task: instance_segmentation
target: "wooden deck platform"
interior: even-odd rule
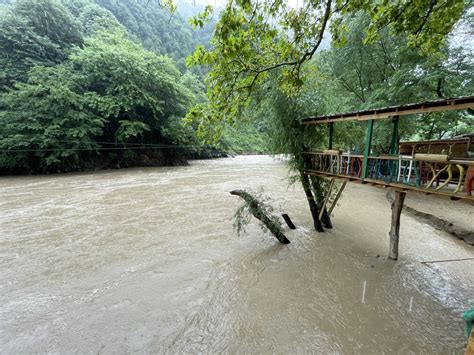
[[[370,179],[363,179],[359,177],[343,175],[306,169],[303,173],[309,175],[332,178],[336,178],[337,180],[357,183],[362,184],[368,184],[375,187],[397,191],[409,192],[436,196],[453,200],[459,200],[474,205],[474,196],[469,196],[463,192],[459,192],[455,194],[444,191],[437,191],[434,189],[425,189],[421,186],[412,186],[405,184],[393,183]]]

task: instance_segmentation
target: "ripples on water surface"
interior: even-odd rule
[[[0,178],[0,351],[5,352],[128,352],[132,351],[170,353],[202,352],[277,353],[313,352],[372,353],[462,353],[463,335],[460,314],[474,303],[474,267],[472,262],[419,265],[421,260],[474,256],[472,249],[406,216],[402,217],[400,261],[396,263],[386,260],[390,209],[383,191],[364,186],[350,185],[333,219],[335,229],[323,234],[313,233],[304,195],[299,188],[288,188],[286,165],[263,156],[193,162],[190,167],[134,169],[70,175]],[[240,238],[233,233],[231,217],[240,201],[228,193],[231,189],[248,187],[256,189],[262,185],[282,210],[290,214],[298,229],[286,232],[293,244],[281,246],[252,223]],[[367,284],[365,302],[361,303],[363,282]],[[444,201],[426,197],[431,204]]]

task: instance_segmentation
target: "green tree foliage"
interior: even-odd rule
[[[97,108],[105,116],[128,120],[141,120],[157,133],[160,127],[171,115],[184,116],[187,105],[192,101],[192,94],[181,82],[181,75],[171,59],[146,51],[139,45],[125,39],[123,33],[115,33],[107,34],[87,40],[84,50],[79,50],[71,56],[71,61],[83,75],[83,83],[88,91],[93,91],[100,95],[96,103]]]
[[[285,93],[279,89],[280,74],[277,69],[272,75],[253,96],[254,101],[250,105],[251,110],[246,110],[246,117],[253,116],[255,121],[266,120],[273,152],[297,154],[303,148],[292,143],[302,142],[314,148],[327,148],[328,140],[326,129],[315,132],[307,129],[308,133],[304,138],[298,130],[299,120],[307,116],[330,114],[360,110],[441,98],[468,95],[473,94],[472,61],[468,52],[448,45],[441,46],[435,55],[425,56],[416,48],[409,45],[406,35],[391,35],[388,29],[382,30],[377,39],[371,43],[365,43],[366,30],[370,21],[368,14],[360,13],[346,21],[347,30],[345,34],[347,41],[344,46],[334,46],[328,50],[320,51],[302,68],[301,75],[305,82],[297,92],[285,99]],[[400,122],[400,138],[405,139],[417,138],[424,139],[444,138],[471,131],[474,127],[473,117],[467,111],[455,111],[446,113],[434,113],[417,117],[405,117]],[[336,148],[352,149],[362,153],[366,124],[357,122],[345,122],[335,124],[334,143]],[[392,124],[390,120],[381,120],[377,122],[373,141],[374,152],[388,153],[392,132]]]
[[[83,40],[78,27],[61,4],[54,0],[18,0],[13,3],[12,7],[5,10],[0,20],[0,67],[2,71],[0,78],[0,90],[10,86],[14,81],[25,80],[28,70],[35,65],[42,65],[49,66],[63,62],[67,57],[72,47],[81,45]]]
[[[127,30],[141,40],[145,48],[160,54],[169,56],[176,60],[181,61],[180,69],[185,70],[183,59],[193,51],[195,45],[191,28],[177,13],[172,14],[168,11],[160,7],[159,3],[155,0],[150,1],[142,0],[93,0],[100,6],[110,11]]]
[[[329,114],[339,112],[383,107],[414,102],[468,95],[474,93],[474,82],[471,74],[474,69],[472,61],[467,53],[446,44],[440,47],[434,55],[424,55],[410,44],[404,35],[391,35],[388,30],[382,30],[377,40],[369,44],[365,43],[365,30],[369,25],[370,20],[366,14],[360,13],[347,22],[346,45],[320,53],[314,63],[309,64],[307,82],[309,87],[302,89],[310,95],[310,91],[317,92],[319,96],[324,98],[315,112]],[[457,135],[473,129],[472,116],[463,110],[444,113],[434,113],[417,117],[403,118],[400,129],[401,137],[406,139],[416,134],[417,138],[430,139]],[[391,136],[391,122],[386,120],[376,122],[376,134],[374,138],[375,149],[380,152],[387,153]],[[352,135],[359,143],[353,141],[349,146],[358,146],[360,151],[363,138],[363,129]],[[336,125],[343,130],[350,131],[354,130],[354,122],[343,125]]]
[[[52,67],[37,67],[30,71],[27,83],[21,83],[3,97],[3,103],[0,112],[0,165],[4,170],[25,169],[35,171],[42,171],[55,169],[68,170],[81,165],[84,159],[91,159],[91,150],[105,147],[99,142],[172,143],[183,137],[174,135],[181,126],[181,120],[193,99],[192,92],[181,83],[181,74],[170,59],[145,50],[138,44],[126,39],[123,32],[106,33],[87,39],[82,48],[76,47],[68,62]],[[179,134],[190,133],[184,129]]]
[[[270,152],[268,128],[266,128],[263,121],[252,122],[244,121],[240,121],[233,125],[227,125],[224,129],[221,138],[219,142],[219,146],[226,151],[232,152],[238,154],[258,153],[260,154]]]
[[[199,119],[203,125],[214,126],[224,119],[233,120],[237,115],[241,106],[247,103],[257,87],[265,83],[269,76],[269,72],[279,69],[281,75],[278,85],[291,95],[303,84],[302,66],[313,58],[320,45],[331,20],[331,30],[336,43],[343,46],[347,41],[346,34],[351,17],[361,11],[367,12],[370,20],[363,38],[365,43],[371,43],[377,39],[381,29],[388,28],[391,34],[402,34],[407,37],[410,44],[419,46],[425,54],[437,50],[465,9],[465,1],[439,2],[428,0],[404,1],[351,1],[335,0],[306,1],[298,8],[293,8],[283,1],[262,1],[239,0],[228,2],[215,29],[211,48],[198,47],[194,54],[189,60],[189,64],[199,64],[211,67],[207,80],[210,105],[208,108],[198,107],[190,115],[190,119]]]
[[[153,153],[113,150],[109,148],[125,148],[121,144],[132,144],[136,147],[161,144],[197,145],[193,125],[183,125],[183,117],[191,104],[206,102],[202,79],[184,67],[184,57],[192,51],[196,40],[191,37],[191,28],[176,14],[171,14],[156,2],[136,0],[118,1],[108,0],[0,0],[0,69],[0,171],[67,171],[83,167],[110,166],[106,161],[124,161],[133,156]],[[168,149],[155,155],[179,157],[186,151]],[[145,50],[142,44],[151,50]]]
[[[69,66],[58,66],[54,67],[37,67],[30,72],[28,82],[17,84],[16,90],[3,96],[3,108],[0,112],[0,148],[3,152],[0,156],[0,167],[4,170],[26,169],[40,172],[44,167],[60,163],[64,166],[77,163],[82,149],[98,148],[97,144],[93,141],[93,137],[101,133],[104,123],[104,119],[96,114],[87,97],[83,96],[78,85],[74,82]]]
[[[92,36],[100,32],[113,32],[123,27],[120,24],[112,13],[104,8],[96,4],[91,0],[62,0],[62,4],[77,21],[81,29],[82,35],[86,37]]]

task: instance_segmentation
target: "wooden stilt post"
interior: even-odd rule
[[[329,216],[330,215],[335,207],[337,203],[338,200],[342,194],[343,191],[347,183],[347,181],[344,181],[335,197],[333,202],[331,206],[328,211]]]
[[[469,337],[465,352],[465,355],[474,355],[474,327],[471,332],[470,337]]]
[[[389,233],[390,240],[389,259],[396,260],[398,259],[399,231],[400,229],[400,219],[401,213],[403,206],[406,193],[402,191],[396,191],[394,201],[392,202],[392,206],[391,229]]]
[[[290,229],[296,229],[296,227],[290,218],[288,214],[282,214],[282,216],[285,221]]]

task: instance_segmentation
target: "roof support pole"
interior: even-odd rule
[[[365,141],[364,156],[362,168],[362,179],[367,178],[368,173],[367,169],[368,165],[368,158],[370,154],[372,139],[373,134],[374,120],[369,120],[367,126]]]
[[[328,148],[330,151],[333,147],[333,138],[334,128],[334,124],[335,123],[331,122],[329,124],[329,144]]]
[[[399,116],[394,116],[392,121],[393,125],[392,138],[391,137],[390,155],[396,155],[398,152],[398,144],[399,132],[398,134],[399,126]]]

